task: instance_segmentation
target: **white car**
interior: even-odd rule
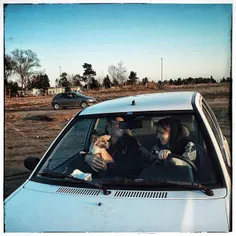
[[[231,159],[228,144],[211,109],[201,95],[196,92],[171,92],[132,96],[106,101],[84,109],[71,120],[54,141],[41,159],[34,157],[25,158],[25,166],[32,171],[30,177],[4,201],[4,220],[6,232],[227,232],[231,231]],[[123,163],[121,174],[109,173],[109,163],[105,171],[95,171],[84,161],[91,144],[91,136],[96,131],[97,135],[107,133],[107,121],[112,117],[126,117],[119,124],[119,130],[125,129],[150,153],[153,146],[157,143],[157,139],[155,123],[165,117],[174,117],[180,121],[183,128],[183,134],[196,145],[196,159],[192,161],[179,155],[171,154],[172,160],[176,158],[187,163],[184,165],[156,163],[144,163],[140,172],[136,174],[122,172],[126,167],[126,162]],[[131,158],[136,158],[135,154]]]

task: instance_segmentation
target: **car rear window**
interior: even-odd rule
[[[57,98],[61,97],[62,94],[58,94],[53,98],[55,99],[59,99]]]

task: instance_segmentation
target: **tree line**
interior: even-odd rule
[[[50,81],[47,74],[42,70],[40,70],[41,66],[37,54],[30,50],[23,50],[15,49],[9,54],[5,54],[4,59],[4,84],[6,89],[10,89],[12,95],[16,94],[19,89],[18,83],[10,80],[10,77],[14,75],[18,76],[21,87],[21,95],[23,95],[25,91],[35,88],[41,89],[45,92],[50,85]],[[115,65],[110,65],[108,68],[108,73],[105,77],[98,76],[91,64],[85,62],[82,66],[84,70],[83,74],[69,74],[66,72],[62,72],[60,76],[55,81],[56,87],[65,87],[65,91],[70,91],[70,86],[79,86],[85,89],[92,89],[96,90],[102,87],[106,89],[115,86],[119,86],[139,84],[146,85],[150,82],[156,83],[146,77],[141,79],[137,76],[137,72],[131,70],[129,74],[122,61]],[[160,87],[164,85],[186,85],[191,84],[212,83],[216,83],[216,81],[211,75],[210,78],[205,78],[201,77],[195,78],[190,77],[183,79],[182,78],[165,80],[163,81],[159,80],[157,83]],[[231,78],[222,78],[219,82],[230,82]]]

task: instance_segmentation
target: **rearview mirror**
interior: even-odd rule
[[[40,158],[36,157],[29,156],[25,158],[24,163],[25,168],[26,168],[31,171],[33,171],[39,162],[40,160]]]
[[[142,121],[140,120],[133,120],[131,121],[123,121],[119,122],[119,128],[122,129],[136,129],[144,127],[142,125]]]

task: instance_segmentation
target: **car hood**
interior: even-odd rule
[[[214,197],[210,197],[199,191],[186,191],[152,192],[151,197],[147,197],[147,191],[112,190],[111,195],[103,195],[102,190],[54,186],[29,181],[22,189],[8,197],[5,201],[5,228],[6,232],[213,232],[224,232],[228,231],[228,225],[225,206],[225,201],[226,189],[214,189]]]

